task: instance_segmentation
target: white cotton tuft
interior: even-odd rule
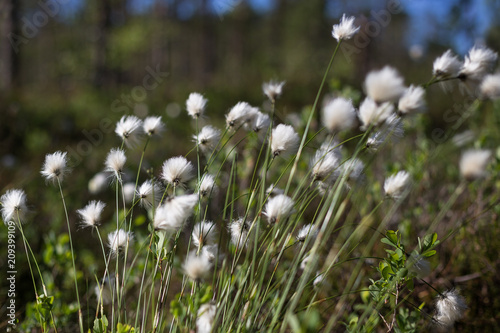
[[[294,211],[294,201],[289,197],[285,195],[281,194],[269,199],[266,204],[265,207],[264,215],[266,215],[270,224],[278,223],[283,220],[289,217]]]
[[[136,190],[136,195],[139,199],[142,206],[148,208],[158,205],[163,195],[163,187],[157,182],[151,180],[147,180]]]
[[[362,125],[361,128],[362,130],[366,130],[372,126],[376,126],[384,122],[393,114],[394,110],[393,104],[388,102],[378,105],[374,100],[369,97],[367,97],[360,106],[359,111],[359,117]]]
[[[206,175],[203,175],[200,183],[198,192],[201,198],[209,197],[213,192],[217,190],[217,187],[215,183],[215,179],[214,176],[208,174],[204,174]]]
[[[97,227],[100,222],[102,212],[105,206],[105,203],[98,201],[92,201],[82,209],[76,210],[81,219],[81,225],[84,227]]]
[[[463,64],[458,58],[451,50],[447,50],[444,54],[436,59],[433,64],[433,75],[440,79],[457,77]]]
[[[425,111],[426,107],[425,95],[425,91],[422,87],[410,85],[410,87],[406,89],[404,93],[400,99],[398,105],[398,109],[400,113],[406,115],[406,114],[419,113]]]
[[[133,238],[133,234],[122,229],[119,229],[119,230],[111,232],[108,236],[108,245],[111,251],[114,255],[118,255],[119,254],[132,242]]]
[[[333,25],[332,34],[332,35],[339,43],[340,41],[341,40],[346,40],[350,39],[358,32],[360,28],[354,25],[355,17],[347,17],[344,13],[339,24]]]
[[[389,177],[385,180],[384,186],[384,190],[387,196],[394,199],[400,199],[404,194],[408,188],[411,182],[410,175],[405,171],[399,171],[399,172]]]
[[[180,185],[182,186],[191,179],[193,178],[194,167],[193,167],[192,163],[188,161],[185,157],[181,156],[177,156],[169,159],[165,161],[162,167],[162,171],[161,178],[167,182],[175,187]]]
[[[47,181],[51,181],[55,183],[57,182],[61,182],[67,173],[69,173],[69,169],[67,166],[67,152],[58,151],[51,154],[47,154],[45,158],[44,164],[42,168],[41,173]]]
[[[192,233],[192,243],[196,248],[200,248],[206,245],[214,245],[218,237],[218,231],[214,222],[208,221],[203,221],[194,225]]]
[[[211,333],[213,327],[216,314],[216,305],[209,303],[201,305],[197,313],[196,326],[196,333]]]
[[[220,130],[217,129],[209,125],[202,128],[198,135],[193,135],[193,138],[202,152],[206,154],[208,153],[212,153],[216,147],[220,139]]]
[[[124,166],[126,162],[126,157],[124,151],[121,149],[117,149],[113,148],[108,154],[105,163],[105,167],[106,165],[105,171],[113,173],[116,179],[120,181],[121,181],[121,176],[124,170]]]
[[[150,116],[145,119],[143,123],[143,131],[149,136],[160,136],[165,130],[165,125],[162,121],[162,120],[161,116]]]
[[[352,129],[356,123],[356,119],[357,119],[355,110],[351,100],[340,97],[334,99],[330,101],[323,107],[322,118],[322,122],[325,127],[332,133],[340,131]]]
[[[249,104],[245,102],[238,102],[229,112],[226,116],[226,123],[228,128],[233,130],[237,129],[248,121],[248,115],[252,112],[253,108]]]
[[[489,150],[473,149],[465,151],[462,155],[459,163],[459,167],[461,175],[466,179],[471,181],[485,177],[487,175],[486,168],[490,159],[492,153]]]
[[[392,102],[396,102],[403,94],[405,90],[403,78],[402,78],[397,70],[389,66],[387,66],[377,71],[372,71],[367,75],[364,83],[364,87],[368,96],[377,103]]]
[[[453,290],[445,292],[440,296],[439,296],[436,302],[436,307],[437,313],[435,318],[439,325],[447,327],[451,327],[458,320],[462,318],[467,307],[465,300],[456,290]]]
[[[289,125],[280,124],[273,129],[270,139],[271,143],[271,148],[273,156],[284,155],[294,154],[297,150],[300,142],[300,138],[293,128],[293,127]]]
[[[279,82],[272,81],[264,83],[263,82],[262,88],[265,95],[269,98],[271,102],[273,102],[282,94],[283,86],[285,85],[285,81]]]
[[[157,208],[153,223],[155,230],[164,230],[172,233],[177,231],[183,229],[186,221],[194,212],[194,208],[198,201],[198,194],[191,194],[189,195],[184,195],[168,198],[165,203]]]
[[[495,73],[497,74],[486,75],[482,82],[480,86],[481,95],[485,98],[491,99],[494,100],[500,99],[500,73]]]
[[[191,93],[186,101],[186,108],[188,113],[191,117],[195,119],[198,118],[203,115],[207,103],[207,99],[204,98],[201,94],[194,92],[192,93]]]
[[[188,255],[183,263],[182,268],[184,272],[190,279],[194,281],[198,281],[208,276],[212,267],[212,264],[207,256],[202,255],[198,256],[195,251],[191,251]]]
[[[11,189],[1,196],[0,199],[2,206],[1,213],[2,211],[2,218],[5,224],[6,224],[12,221],[18,222],[22,222],[28,212],[27,203],[26,204],[27,199],[26,195],[24,191],[19,189]]]
[[[127,146],[132,148],[136,146],[141,140],[143,134],[144,134],[142,121],[136,116],[123,116],[118,122],[115,129],[115,133],[120,137]]]

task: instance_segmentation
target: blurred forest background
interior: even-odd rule
[[[0,194],[11,188],[24,188],[31,199],[37,199],[41,205],[30,219],[31,228],[26,228],[33,249],[41,249],[43,243],[57,243],[56,238],[65,221],[48,220],[46,212],[55,208],[50,204],[57,201],[58,191],[46,189],[40,170],[45,154],[59,150],[68,151],[74,173],[67,179],[73,186],[66,186],[69,207],[83,207],[91,195],[82,191],[91,177],[102,169],[105,154],[120,142],[114,133],[115,122],[128,113],[143,118],[147,115],[161,115],[167,127],[166,138],[152,146],[148,152],[150,160],[157,154],[160,160],[191,150],[192,123],[185,111],[185,101],[190,92],[198,91],[208,98],[207,116],[212,124],[222,127],[225,113],[238,101],[246,101],[255,106],[265,107],[261,84],[272,79],[287,81],[278,106],[281,116],[297,114],[312,104],[322,77],[336,43],[331,34],[332,25],[338,22],[343,13],[356,16],[361,38],[346,42],[331,71],[326,93],[342,88],[362,92],[362,83],[367,72],[390,63],[402,73],[408,85],[426,83],[431,77],[433,60],[449,48],[463,57],[473,45],[485,45],[500,52],[500,1],[496,0],[396,0],[382,1],[310,0],[1,0],[0,9]],[[449,126],[442,112],[454,107],[464,96],[443,95],[437,86],[427,92],[428,116],[421,120],[427,136],[431,137],[434,129]],[[19,296],[19,305],[34,299],[28,272],[24,270],[19,287],[29,290]],[[85,259],[85,250],[91,251],[95,240],[82,239],[76,250],[83,264],[92,267],[92,262]],[[73,210],[71,220],[77,219]],[[20,253],[18,261],[24,262]]]

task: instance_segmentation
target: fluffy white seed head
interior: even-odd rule
[[[249,238],[250,223],[243,218],[239,218],[234,220],[230,223],[228,227],[231,238],[231,242],[236,248],[241,249],[248,246],[248,243],[252,241],[251,236]]]
[[[121,177],[124,170],[124,166],[126,162],[126,157],[124,151],[120,149],[113,148],[108,154],[105,163],[105,171],[113,173],[117,180],[121,181]]]
[[[192,232],[192,242],[195,247],[200,248],[206,245],[211,245],[215,244],[215,243],[218,238],[218,231],[214,222],[208,221],[203,221],[196,224],[195,225]]]
[[[270,137],[271,143],[271,149],[274,156],[289,154],[293,154],[297,151],[300,141],[300,139],[298,135],[295,131],[292,126],[288,125],[280,124],[273,129]]]
[[[269,115],[266,114],[261,112],[257,112],[253,118],[252,122],[251,123],[251,129],[255,132],[261,134],[265,134],[269,126],[271,121]]]
[[[355,17],[347,17],[344,13],[339,24],[333,25],[332,34],[332,35],[337,41],[350,39],[358,32],[359,28],[354,25],[354,23]]]
[[[385,180],[384,186],[384,190],[387,196],[394,199],[398,199],[401,198],[408,188],[411,181],[409,173],[405,171],[399,171],[399,172],[389,177]]]
[[[216,306],[210,302],[205,304],[201,305],[197,313],[196,326],[196,333],[211,333],[215,318],[216,314]]]
[[[285,85],[285,81],[280,82],[270,81],[271,82],[263,83],[262,88],[265,95],[269,98],[271,102],[273,102],[282,94],[283,86]]]
[[[275,187],[277,186],[272,184],[267,188],[266,192],[266,196],[267,195],[272,198],[278,195],[284,194],[284,190],[277,187]]]
[[[108,245],[111,251],[114,255],[117,255],[125,249],[125,247],[131,243],[133,239],[133,234],[122,229],[119,229],[108,234]]]
[[[96,227],[100,224],[101,216],[102,212],[105,206],[105,203],[98,201],[90,201],[88,205],[81,209],[77,210],[77,212],[81,219],[81,223],[82,227]]]
[[[136,193],[136,187],[135,183],[131,182],[130,182],[123,184],[123,197],[126,203],[129,204],[133,203]]]
[[[200,197],[205,198],[203,197],[208,197],[215,191],[216,191],[217,187],[215,183],[215,177],[209,174],[205,174],[204,176],[203,174],[201,181],[199,185],[199,192]]]
[[[401,138],[404,136],[404,130],[403,123],[401,120],[401,118],[393,114],[391,114],[382,125],[379,130],[369,137],[366,144],[367,148],[374,152],[378,150],[384,143],[388,143],[389,141]]]
[[[406,89],[404,93],[400,99],[398,105],[398,109],[401,114],[405,114],[418,113],[425,111],[426,107],[425,95],[425,91],[422,87],[410,85],[410,87]]]
[[[492,72],[496,63],[498,56],[498,54],[490,49],[475,46],[471,49],[466,57],[462,68],[460,72],[459,77],[464,80],[481,81],[483,77],[487,74]]]
[[[237,129],[245,123],[247,122],[249,114],[252,112],[252,107],[248,103],[244,102],[238,102],[229,112],[226,116],[226,124],[229,129]]]
[[[93,195],[97,194],[101,192],[107,187],[108,183],[108,179],[107,175],[103,172],[100,172],[95,175],[91,179],[88,184],[88,188],[89,192]]]
[[[119,136],[128,147],[135,147],[141,140],[143,134],[144,134],[142,121],[136,116],[131,115],[129,116],[124,116],[118,121],[115,129],[115,133]]]
[[[377,71],[372,71],[366,76],[364,85],[367,95],[374,101],[378,103],[391,102],[395,102],[401,97],[405,90],[404,81],[397,70],[389,66],[387,66]]]
[[[157,208],[153,223],[155,230],[162,230],[173,233],[184,228],[185,222],[194,212],[194,208],[198,201],[198,194],[191,194],[189,195],[184,195],[168,198],[164,204]]]
[[[184,272],[191,280],[195,281],[199,281],[205,277],[209,274],[212,267],[212,264],[207,256],[201,255],[200,256],[196,255],[196,251],[191,251],[188,255],[183,263],[182,268]]]
[[[193,135],[193,139],[198,145],[198,146],[203,153],[212,153],[219,141],[220,137],[220,130],[217,129],[209,125],[202,128],[198,135]]]
[[[162,172],[161,176],[163,180],[175,187],[180,185],[182,186],[191,179],[193,178],[194,167],[193,167],[192,163],[182,156],[178,156],[169,159],[165,161],[162,167]]]
[[[315,154],[310,164],[312,170],[311,174],[315,181],[321,181],[326,179],[334,174],[336,169],[340,166],[340,161],[337,155],[333,151],[329,152],[322,149],[319,149]]]
[[[458,320],[462,318],[467,307],[465,300],[456,290],[453,290],[445,292],[440,296],[439,296],[436,302],[436,307],[437,313],[435,317],[439,325],[447,327],[451,327]]]
[[[192,93],[191,93],[186,101],[186,108],[189,115],[195,119],[198,118],[203,115],[207,103],[207,99],[204,98],[201,94],[194,92]]]
[[[67,152],[58,151],[51,154],[47,154],[42,168],[41,173],[47,181],[57,182],[57,181],[61,182],[66,174],[69,172],[69,168],[67,166]]]
[[[318,236],[318,231],[317,227],[313,224],[309,224],[302,227],[299,231],[296,237],[297,241],[302,242],[303,242],[307,239],[306,238],[314,239]]]
[[[433,64],[433,75],[440,79],[453,77],[457,77],[463,64],[458,58],[451,50],[447,50],[446,52],[435,60]]]
[[[163,192],[163,187],[157,182],[151,180],[147,180],[137,189],[136,194],[137,198],[140,200],[140,204],[144,207],[149,208],[153,206],[157,206],[162,198]]]
[[[363,130],[367,130],[371,126],[376,126],[384,122],[393,114],[394,108],[393,104],[388,102],[378,105],[374,100],[369,97],[367,97],[360,106],[359,111],[359,117],[362,125],[361,128]]]
[[[490,159],[491,155],[491,151],[488,150],[475,149],[471,150],[468,150],[463,153],[460,160],[459,165],[460,172],[463,177],[468,180],[474,180],[485,177],[487,175],[486,168]]]
[[[341,166],[342,171],[342,176],[348,179],[348,180],[352,180],[356,181],[360,180],[363,175],[364,168],[364,164],[360,159],[356,158],[351,158],[343,163]]]
[[[294,201],[289,197],[285,195],[281,194],[269,199],[266,204],[265,207],[264,215],[266,215],[269,223],[271,224],[278,223],[282,220],[286,219],[293,213],[294,209]]]
[[[323,115],[322,122],[325,127],[331,132],[335,132],[352,129],[356,123],[356,119],[357,119],[355,110],[351,100],[340,97],[334,99],[330,101],[323,107],[322,114]]]
[[[143,123],[143,131],[149,136],[160,136],[165,130],[165,125],[162,121],[161,116],[152,116],[145,118],[145,119]]]
[[[486,75],[482,82],[480,86],[480,90],[483,97],[486,98],[494,100],[500,99],[500,73],[495,74],[487,75]]]
[[[2,218],[5,224],[6,224],[12,221],[18,222],[21,221],[22,223],[25,217],[28,212],[27,203],[26,204],[27,199],[26,195],[24,191],[19,189],[11,189],[4,194],[0,197],[0,201],[2,206],[1,213],[2,211]]]

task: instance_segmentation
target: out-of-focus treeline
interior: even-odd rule
[[[4,0],[1,11],[0,86],[1,115],[0,130],[2,165],[2,187],[22,172],[22,160],[40,161],[46,152],[69,147],[75,150],[73,158],[94,170],[101,166],[101,161],[85,159],[96,152],[80,142],[85,141],[108,147],[119,142],[112,137],[112,124],[124,114],[135,114],[142,117],[149,113],[163,116],[170,132],[177,136],[189,136],[192,132],[184,111],[184,102],[191,91],[202,92],[209,100],[208,115],[215,124],[223,122],[223,114],[240,99],[260,107],[264,100],[260,86],[264,80],[287,80],[283,99],[278,106],[283,114],[298,112],[313,101],[325,68],[336,44],[330,33],[332,25],[340,19],[330,14],[346,12],[356,16],[361,29],[358,39],[346,43],[340,51],[330,76],[329,91],[348,86],[361,90],[363,78],[369,70],[390,64],[398,68],[407,79],[407,84],[424,82],[431,77],[432,61],[453,42],[442,40],[412,48],[408,33],[410,14],[401,1],[373,1],[369,6],[363,1],[295,0],[275,0],[271,10],[257,11],[246,1],[229,0],[171,1],[154,1],[144,10],[136,10],[127,0],[47,1]],[[470,20],[462,19],[473,1],[461,0],[450,12],[449,29],[465,36],[472,30]],[[432,102],[432,90],[429,94],[431,121],[440,122],[440,109],[448,107],[445,101]],[[486,36],[486,45],[500,51],[500,30],[492,26]],[[181,148],[175,141],[162,148],[172,154]],[[471,44],[471,39],[484,36],[470,36],[463,41]],[[65,6],[74,7],[76,2],[79,8],[69,12]],[[492,8],[498,8],[498,1],[490,1]],[[104,134],[102,140],[96,131]]]

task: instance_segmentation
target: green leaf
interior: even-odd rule
[[[426,251],[426,252],[421,255],[425,257],[430,257],[436,254],[438,252],[435,250],[429,250],[431,251]]]
[[[392,241],[386,238],[382,238],[381,241],[382,243],[395,247],[397,247]]]
[[[95,319],[94,321],[93,332],[96,333],[105,333],[107,332],[108,322],[106,317],[105,315],[100,318]]]

